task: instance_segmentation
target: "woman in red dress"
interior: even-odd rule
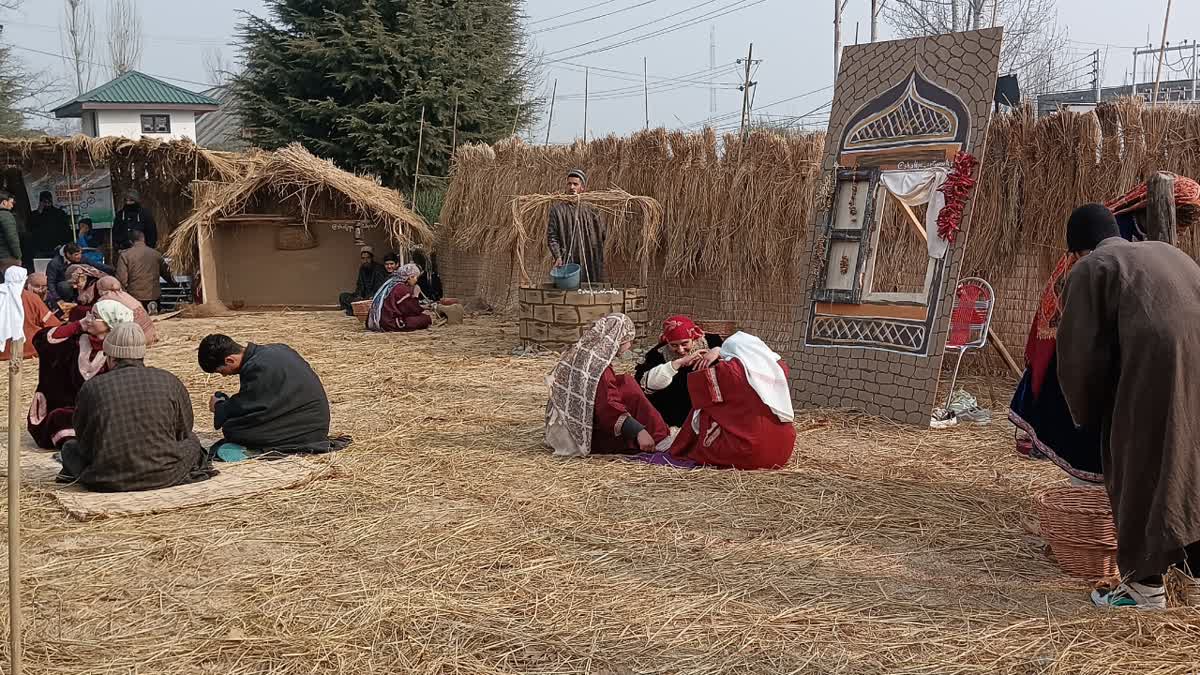
[[[407,332],[426,329],[432,325],[432,318],[425,313],[419,300],[420,294],[418,283],[422,271],[416,264],[410,263],[400,267],[379,290],[374,297],[367,323],[367,329],[379,332]]]
[[[113,326],[134,320],[133,312],[119,302],[112,300],[101,300],[95,304],[84,319],[41,330],[32,338],[39,357],[39,374],[37,387],[27,417],[27,428],[39,447],[47,449],[61,448],[62,444],[75,437],[73,418],[78,393],[85,382],[104,371],[107,362],[102,348],[104,337]]]
[[[635,380],[630,375],[617,375],[612,368],[613,361],[630,348],[637,334],[633,321],[623,314],[612,314],[597,320],[580,340],[564,354],[549,376],[547,382],[551,391],[546,413],[545,442],[557,456],[586,456],[590,454],[629,454],[653,451],[661,445],[664,450],[671,432]]]
[[[788,368],[785,362],[757,337],[738,332],[723,343],[719,357],[710,367],[697,370],[688,376],[688,390],[694,408],[669,450],[669,458],[707,466],[748,470],[781,468],[789,461],[795,443],[794,414],[788,382]]]

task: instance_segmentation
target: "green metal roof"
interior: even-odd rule
[[[219,102],[212,98],[157,79],[136,71],[129,71],[109,82],[93,89],[60,106],[54,110],[56,117],[78,117],[83,109],[91,107],[87,104],[118,105],[169,105],[176,106],[185,105],[206,108],[219,106]]]

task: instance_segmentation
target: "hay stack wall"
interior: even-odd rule
[[[814,200],[824,134],[783,136],[757,131],[743,144],[735,137],[725,137],[722,151],[713,132],[689,134],[652,130],[624,138],[611,137],[569,146],[533,147],[512,139],[492,146],[464,146],[458,150],[439,235],[440,265],[447,295],[479,299],[508,314],[516,315],[518,275],[511,255],[487,248],[495,236],[512,228],[511,201],[518,195],[560,190],[566,170],[577,166],[586,170],[593,190],[614,186],[659,200],[666,209],[658,256],[650,271],[648,304],[651,323],[673,313],[734,321],[787,352],[795,308],[801,303],[810,252],[802,250]],[[992,282],[999,296],[993,325],[1018,362],[1042,285],[1064,247],[1065,220],[1075,205],[1117,197],[1157,169],[1200,178],[1200,110],[1171,106],[1150,107],[1137,100],[1121,100],[1088,113],[1061,113],[1037,119],[1029,109],[993,117],[961,276],[978,275]],[[898,285],[924,264],[922,246],[899,247],[887,271]],[[610,265],[616,285],[637,283],[639,270],[632,261],[616,260]],[[998,358],[968,359],[968,368],[1002,368]],[[1197,258],[1196,232],[1183,235],[1180,246]],[[535,241],[526,259],[540,261],[544,247]]]

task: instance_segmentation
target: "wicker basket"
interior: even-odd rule
[[[711,333],[719,335],[723,338],[727,338],[737,332],[737,328],[734,321],[724,320],[717,320],[700,320],[696,322],[706,333]]]
[[[314,233],[303,225],[286,225],[278,227],[276,239],[277,250],[305,250],[317,247],[318,243]]]
[[[1118,576],[1117,557],[1117,535],[1110,504],[1106,491],[1100,488],[1062,486],[1049,489],[1037,495],[1035,501],[1042,537],[1047,541],[1060,567],[1071,576],[1088,579],[1102,579]]]
[[[369,315],[372,303],[372,300],[364,300],[351,303],[353,315],[365,324]]]

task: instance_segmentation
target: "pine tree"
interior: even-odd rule
[[[456,95],[459,103],[457,140],[493,142],[532,122],[539,108],[529,95],[530,68],[523,54],[518,0],[267,0],[271,20],[248,15],[241,27],[242,72],[232,82],[242,117],[258,145],[271,149],[297,141],[346,169],[378,175],[384,183],[397,188],[411,187],[422,108],[426,121],[420,173],[444,176],[448,169]]]

